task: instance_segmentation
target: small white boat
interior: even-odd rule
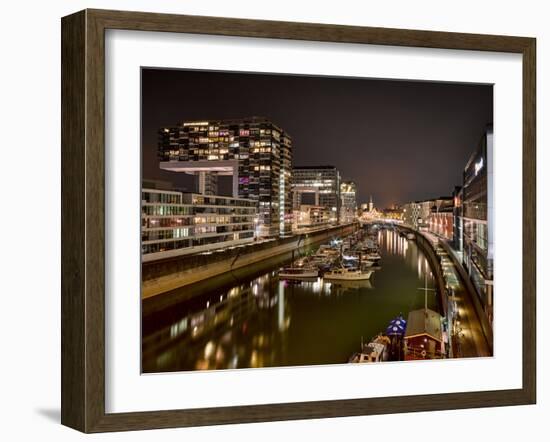
[[[332,258],[325,255],[319,254],[314,254],[316,255],[311,255],[309,258],[309,262],[313,265],[323,265],[328,264],[334,260]]]
[[[361,262],[361,268],[367,268],[372,267],[375,263],[373,261],[365,260]]]
[[[361,351],[352,355],[352,356],[349,360],[350,363],[368,363],[383,362],[389,360],[389,355],[390,339],[386,336],[381,336],[379,335],[368,344],[366,345],[362,345]]]
[[[370,267],[374,265],[375,264],[374,261],[368,259],[368,258],[367,254],[363,254],[361,258],[361,263],[362,267]]]
[[[325,273],[323,277],[325,281],[347,281],[368,280],[373,272],[374,271],[369,270],[351,269],[341,267],[343,268],[337,268]]]
[[[368,253],[367,256],[366,255],[368,261],[376,262],[380,260],[381,259],[381,255],[378,253]]]
[[[292,279],[297,280],[317,278],[318,276],[318,269],[310,267],[288,267],[280,270],[278,274],[279,278],[286,279]]]

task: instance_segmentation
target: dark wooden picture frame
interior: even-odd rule
[[[299,23],[100,10],[84,10],[62,19],[62,364],[62,424],[86,432],[98,432],[299,419],[530,404],[536,401],[536,97],[536,40],[532,38]],[[518,53],[522,55],[523,73],[523,309],[523,383],[520,389],[292,403],[124,413],[105,413],[105,174],[105,29],[136,30],[349,43]]]

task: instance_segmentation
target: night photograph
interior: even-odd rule
[[[142,373],[184,371],[489,357],[493,355],[493,104],[493,85],[337,77],[141,68],[141,177]]]

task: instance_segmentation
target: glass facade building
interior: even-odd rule
[[[253,241],[257,216],[257,201],[238,198],[144,188],[142,192],[141,216],[142,258],[144,262],[238,245]]]
[[[493,308],[493,180],[492,168],[493,136],[492,127],[488,127],[478,146],[464,169],[461,207],[463,260],[470,277],[476,288],[489,319],[492,320]]]
[[[461,186],[456,186],[453,195],[453,224],[454,222],[453,231],[453,239],[452,243],[454,249],[461,253],[463,250],[463,226],[462,211],[463,189]]]
[[[341,205],[340,212],[340,223],[350,223],[355,221],[357,217],[356,184],[352,181],[343,181],[340,186]]]
[[[212,193],[212,186],[216,175],[233,175],[233,196],[258,201],[258,236],[273,236],[291,234],[292,220],[291,179],[292,139],[284,130],[265,118],[252,117],[235,120],[188,121],[174,127],[164,127],[159,130],[158,152],[161,169],[199,175],[199,193]]]
[[[299,210],[301,205],[309,203],[304,200],[305,195],[313,196],[312,205],[326,207],[330,212],[330,223],[338,223],[341,205],[340,192],[341,179],[339,171],[333,166],[307,166],[305,167],[294,167],[292,173],[292,186],[293,204],[294,210]]]

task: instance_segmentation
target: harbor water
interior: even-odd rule
[[[426,300],[428,307],[437,310],[437,300],[433,289],[434,281],[428,262],[413,240],[408,240],[390,228],[377,232],[382,259],[369,280],[334,283],[325,282],[320,277],[311,281],[293,282],[278,279],[277,271],[285,263],[278,263],[268,270],[252,276],[241,277],[237,274],[221,279],[212,279],[195,289],[187,287],[180,289],[192,295],[162,311],[143,316],[142,327],[142,371],[148,373],[155,372],[333,364],[346,363],[352,354],[359,350],[362,340],[367,342],[375,335],[385,330],[390,320],[401,313],[406,319],[408,311],[423,308]],[[178,293],[168,293],[159,296],[177,297]]]

